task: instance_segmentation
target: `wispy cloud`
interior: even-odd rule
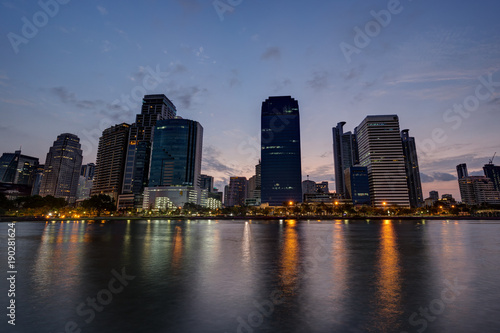
[[[68,89],[64,87],[55,87],[50,89],[50,92],[59,98],[63,103],[72,105],[78,108],[83,109],[94,109],[101,106],[105,104],[102,100],[82,100],[78,99],[75,93],[68,91]]]
[[[307,81],[307,85],[316,91],[319,91],[327,88],[329,84],[329,73],[326,71],[317,71],[319,72],[314,72],[311,79]]]
[[[98,5],[97,8],[97,9],[101,15],[106,15],[108,12],[106,8],[102,6]]]
[[[0,101],[5,103],[22,106],[35,106],[35,104],[29,101],[22,99],[10,99],[0,98]]]
[[[272,59],[276,60],[280,60],[281,58],[281,52],[280,48],[276,47],[268,47],[261,56],[261,59],[264,60],[272,60]]]

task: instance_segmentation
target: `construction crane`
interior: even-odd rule
[[[496,152],[495,152],[492,158],[492,159],[489,160],[489,164],[493,164],[493,161],[496,155]]]

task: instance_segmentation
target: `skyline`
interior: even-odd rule
[[[402,130],[407,128],[416,139],[424,196],[432,189],[460,198],[455,168],[457,164],[467,163],[471,175],[482,174],[482,167],[498,149],[499,135],[497,130],[500,96],[498,84],[485,87],[480,78],[500,83],[500,45],[498,35],[500,24],[495,16],[500,4],[490,0],[482,3],[443,1],[439,3],[401,1],[400,6],[390,8],[390,1],[303,4],[277,1],[271,3],[242,1],[220,17],[211,2],[189,1],[173,1],[167,4],[153,2],[123,6],[119,2],[103,1],[58,3],[58,12],[15,52],[7,36],[11,32],[22,36],[23,16],[31,20],[42,8],[37,4],[20,4],[7,1],[2,4],[2,61],[0,65],[0,108],[2,116],[0,127],[0,152],[13,152],[21,146],[23,154],[37,157],[43,162],[51,144],[59,134],[69,132],[79,136],[84,146],[84,163],[96,162],[97,141],[105,128],[124,122],[131,124],[140,110],[140,103],[127,101],[124,94],[165,94],[176,105],[179,116],[199,122],[205,128],[202,173],[214,176],[219,190],[233,176],[251,176],[260,156],[260,103],[270,96],[290,95],[298,100],[301,113],[302,175],[319,182],[327,179],[333,189],[334,168],[331,128],[346,120],[345,131],[352,131],[369,114],[398,114]],[[371,10],[377,13],[392,9],[393,13],[385,26],[347,60],[341,49],[342,42],[356,46],[354,29],[374,20]],[[491,95],[468,107],[474,112],[447,112],[457,104],[473,103],[480,84],[479,96]],[[436,143],[435,149],[426,149],[430,142]]]

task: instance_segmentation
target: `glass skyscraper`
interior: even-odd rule
[[[339,122],[336,127],[332,127],[334,160],[335,170],[335,175],[336,193],[345,196],[347,190],[345,176],[345,170],[359,163],[358,148],[357,149],[356,135],[349,132],[343,133],[343,127],[346,122]]]
[[[196,121],[184,119],[169,119],[157,121],[155,129],[151,160],[151,165],[149,177],[149,187],[168,186],[191,186],[199,188],[201,170],[203,127]]]
[[[424,201],[422,190],[419,168],[416,146],[415,142],[415,138],[409,136],[409,129],[404,129],[406,130],[401,131],[401,135],[403,150],[405,161],[405,167],[407,178],[407,183],[409,194],[410,206],[414,208],[422,206]]]
[[[148,181],[149,163],[151,155],[151,145],[153,137],[154,126],[158,120],[171,119],[176,116],[176,106],[163,94],[158,94],[154,95],[144,95],[141,113],[136,116],[136,121],[130,128],[130,132],[128,142],[127,154],[123,179],[122,194],[124,194],[123,202],[127,201],[136,207],[142,206],[142,195],[144,187],[148,185]],[[119,202],[119,208],[124,208],[132,206],[127,204],[122,206]],[[134,197],[131,201],[129,197]]]
[[[484,165],[483,168],[485,176],[491,179],[492,182],[496,191],[500,191],[500,166],[493,165],[492,161],[489,163]]]
[[[34,181],[36,170],[39,164],[39,160],[38,158],[22,155],[20,149],[14,153],[4,153],[0,158],[0,182],[23,185],[32,186]]]
[[[291,201],[295,203],[302,202],[301,169],[300,124],[298,102],[290,96],[280,96],[278,97],[270,97],[262,103],[261,118],[261,203],[268,203],[272,206],[279,206]]]
[[[82,153],[80,141],[76,135],[67,133],[60,134],[47,154],[42,181],[40,187],[40,196],[46,196],[51,195],[55,197],[63,198],[70,203],[74,203],[76,199],[77,187],[82,164]]]

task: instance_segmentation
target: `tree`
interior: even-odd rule
[[[114,199],[107,195],[103,194],[97,194],[99,195],[94,195],[90,198],[83,201],[82,203],[82,207],[86,209],[93,210],[97,211],[97,216],[100,216],[102,211],[112,211],[116,210],[116,205],[115,207]]]

